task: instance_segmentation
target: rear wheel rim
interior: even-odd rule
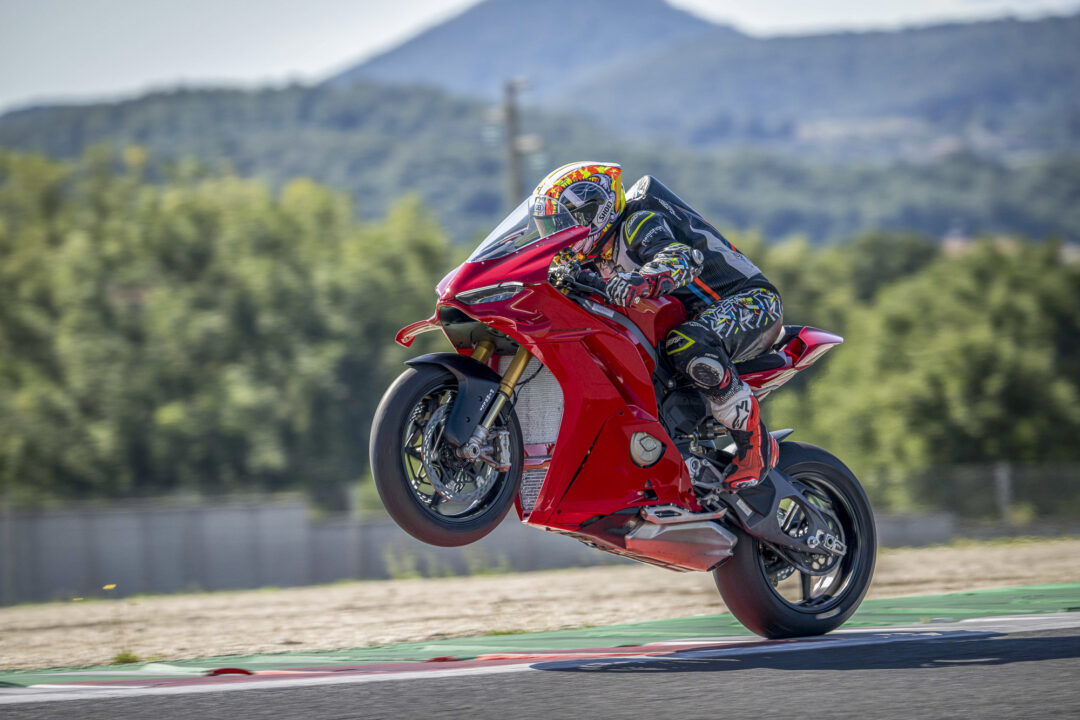
[[[755,542],[756,565],[776,598],[786,606],[800,613],[819,615],[840,607],[853,587],[863,565],[861,540],[864,531],[852,503],[837,486],[837,482],[829,477],[829,473],[813,471],[788,471],[797,486],[811,502],[830,513],[839,524],[830,529],[847,544],[847,553],[835,562],[821,567],[825,574],[815,575],[801,571],[767,545],[759,541]]]
[[[413,499],[421,511],[445,524],[465,524],[484,514],[495,502],[499,495],[499,489],[509,473],[501,473],[480,461],[467,462],[457,459],[450,448],[443,442],[435,443],[435,458],[430,452],[425,456],[425,433],[428,437],[427,447],[431,448],[440,428],[430,427],[435,424],[444,424],[457,392],[456,382],[448,378],[424,394],[412,407],[402,431],[400,453],[407,483]],[[430,469],[440,473],[438,477],[430,476]],[[458,497],[466,500],[459,503]]]

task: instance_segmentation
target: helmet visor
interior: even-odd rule
[[[591,226],[602,204],[599,199],[595,199],[589,201],[574,209],[572,214],[579,224],[586,226]]]
[[[565,205],[558,200],[545,196],[538,196],[531,197],[530,205],[532,222],[539,234],[539,238],[547,237],[567,229],[583,224]]]

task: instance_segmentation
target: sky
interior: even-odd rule
[[[375,54],[464,10],[476,0],[131,0],[0,0],[0,112],[37,102],[130,97],[146,90],[186,84],[250,85],[318,80]],[[732,0],[668,0],[674,5],[715,22],[730,24],[749,34],[766,35],[886,28],[946,20],[975,19],[1012,15],[1027,17],[1080,11],[1080,0]],[[542,6],[543,0],[520,0]]]

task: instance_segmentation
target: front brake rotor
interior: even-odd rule
[[[428,480],[439,495],[448,501],[457,503],[470,504],[479,500],[487,492],[490,476],[485,465],[478,473],[471,472],[469,468],[477,463],[463,462],[457,459],[442,442],[449,405],[445,404],[438,407],[432,414],[424,430],[422,444],[422,461]],[[465,489],[470,485],[474,485],[471,490]]]

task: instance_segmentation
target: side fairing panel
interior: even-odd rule
[[[689,474],[679,452],[660,423],[639,408],[627,407],[608,418],[581,469],[559,502],[557,509],[543,524],[555,528],[574,530],[583,522],[598,515],[608,515],[627,508],[660,504],[676,504],[696,511],[700,509],[691,490]],[[629,453],[631,437],[636,432],[648,433],[664,442],[664,452],[655,464],[647,468],[639,467],[631,461]]]
[[[622,309],[623,314],[637,325],[655,348],[662,343],[671,329],[684,322],[687,318],[686,310],[682,303],[670,297],[663,297],[652,299],[645,299],[633,307]]]
[[[551,258],[571,237],[540,241],[494,263],[464,263],[441,290],[439,312],[451,309],[489,327],[526,348],[550,375],[543,380],[561,390],[561,414],[553,407],[521,407],[527,417],[526,463],[518,509],[529,524],[569,530],[595,515],[660,502],[696,507],[686,468],[679,453],[658,420],[650,351],[641,344],[661,340],[666,326],[682,320],[669,299],[630,311],[642,332],[631,333],[610,316],[593,313],[563,295],[546,281]],[[667,447],[657,465],[640,469],[629,460],[630,435],[636,432],[649,432]],[[506,299],[467,304],[457,299],[457,294],[510,280],[522,283],[520,290]],[[557,402],[553,393],[547,399],[537,398],[541,404]],[[551,437],[556,416],[558,424],[557,437]],[[536,366],[529,366],[524,377],[531,375]]]

